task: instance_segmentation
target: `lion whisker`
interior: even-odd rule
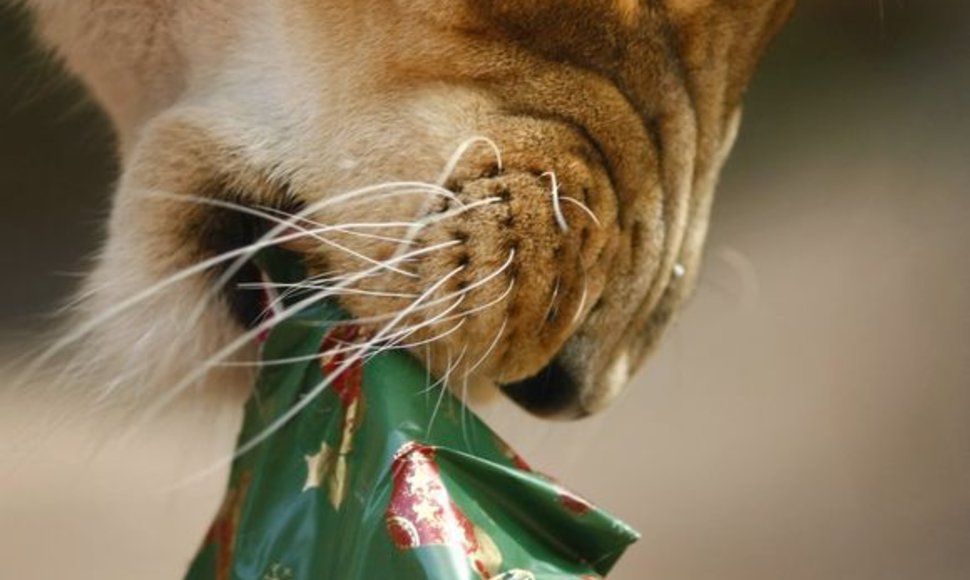
[[[441,380],[441,389],[437,400],[431,415],[426,432],[429,436],[444,399],[445,392],[450,381],[451,374],[460,363],[467,352],[467,345],[465,345],[459,355],[452,364],[449,359],[449,365],[444,375]],[[450,360],[450,352],[449,357]]]
[[[467,317],[471,315],[477,314],[493,307],[507,299],[512,292],[515,285],[514,281],[511,280],[505,291],[495,299],[471,309],[457,314],[442,321],[447,322],[458,317]]]
[[[326,289],[326,286],[321,286],[313,284],[301,283],[288,284],[274,283],[243,283],[236,286],[240,290],[255,290],[266,289],[279,290],[283,289],[290,290],[297,292],[305,290],[317,290]],[[390,292],[347,287],[341,289],[340,294],[391,298],[415,298],[419,295],[411,293]]]
[[[602,224],[593,211],[585,204],[579,200],[569,196],[560,195],[559,198],[561,202],[566,202],[574,204],[590,218],[594,222],[597,227],[602,228]]]
[[[562,232],[568,232],[569,227],[562,209],[561,203],[559,182],[555,172],[549,171],[541,175],[541,177],[548,177],[551,182],[551,195],[553,207],[553,212],[558,225]]]
[[[469,368],[465,372],[465,377],[466,379],[477,371],[493,353],[496,349],[507,328],[509,321],[509,317],[507,313],[502,324],[489,346],[480,358]]]
[[[462,318],[458,323],[446,331],[420,341],[411,343],[399,343],[395,345],[395,348],[410,350],[422,346],[428,346],[453,334],[462,328],[467,322],[467,318]]]
[[[260,218],[285,227],[284,231],[294,229],[306,233],[310,237],[319,242],[346,253],[365,262],[380,266],[398,274],[417,279],[417,274],[402,269],[387,265],[366,255],[327,238],[313,230],[309,230],[295,224],[292,218],[297,216],[290,216],[289,220],[281,218],[256,208],[218,199],[192,196],[182,196],[182,199],[193,200],[200,204],[232,210],[247,215]]]
[[[579,302],[571,324],[575,326],[579,323],[583,315],[585,309],[589,291],[588,278],[588,268],[581,262],[583,274],[583,288]]]
[[[445,184],[454,172],[461,160],[471,147],[478,143],[484,143],[492,149],[496,158],[496,164],[499,172],[503,171],[503,163],[501,151],[497,144],[490,138],[483,136],[476,136],[463,141],[456,149],[447,163],[437,182],[441,187]]]
[[[557,306],[557,302],[561,288],[562,281],[560,276],[556,276],[555,284],[552,295],[544,316],[544,320],[550,320],[554,312],[558,315]],[[536,332],[537,335],[543,329],[540,325]]]

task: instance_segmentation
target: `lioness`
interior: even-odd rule
[[[88,372],[100,372],[123,390],[169,389],[179,383],[239,381],[221,362],[253,358],[238,337],[259,320],[255,273],[233,262],[255,251],[273,229],[279,241],[303,252],[321,291],[336,296],[352,314],[413,350],[451,384],[498,385],[528,409],[546,416],[581,416],[601,410],[620,391],[695,282],[716,179],[736,133],[743,90],[764,47],[790,12],[794,0],[475,0],[283,0],[276,2],[220,2],[212,0],[31,0],[40,34],[80,76],[115,122],[123,165],[107,242],[83,293],[77,329],[52,351],[81,342]],[[225,294],[213,301],[210,291],[217,280]]]
[[[36,368],[67,355],[67,376],[146,410],[180,397],[224,398],[236,407],[249,384],[256,337],[268,324],[260,297],[264,282],[248,259],[262,247],[281,245],[303,254],[317,300],[334,297],[369,330],[372,345],[407,347],[438,377],[463,393],[500,390],[537,415],[575,419],[604,409],[627,383],[697,279],[715,183],[737,133],[742,95],[761,53],[790,13],[795,0],[280,0],[273,2],[228,2],[212,0],[28,0],[40,35],[87,86],[115,123],[123,166],[103,251],[80,296],[73,325],[37,361]],[[230,420],[218,424],[227,444],[235,434]]]

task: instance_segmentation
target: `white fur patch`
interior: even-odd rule
[[[596,390],[590,394],[583,402],[583,407],[585,411],[593,413],[600,411],[610,404],[622,391],[629,379],[632,367],[630,354],[627,350],[618,355],[611,367],[604,374],[603,379]]]

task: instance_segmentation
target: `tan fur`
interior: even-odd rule
[[[458,146],[478,136],[489,138],[501,151],[501,167],[491,147],[479,142],[464,155],[445,184],[465,204],[496,196],[500,201],[420,230],[417,242],[425,246],[456,239],[460,243],[407,264],[419,277],[386,272],[358,284],[360,289],[418,295],[461,266],[432,299],[472,286],[455,313],[474,311],[456,331],[417,350],[434,372],[477,385],[518,382],[542,370],[554,357],[579,386],[573,414],[592,413],[607,405],[637,367],[696,280],[715,182],[734,138],[742,93],[765,45],[787,15],[794,0],[739,0],[734,2],[601,0],[290,0],[231,3],[209,0],[33,0],[40,32],[88,85],[116,123],[125,164],[103,256],[91,280],[90,317],[204,257],[209,249],[198,239],[207,209],[148,194],[235,196],[252,205],[312,204],[350,190],[387,181],[436,181]],[[221,308],[210,308],[196,324],[188,311],[206,295],[205,279],[182,283],[140,310],[98,330],[110,374],[129,357],[133,335],[145,349],[185,345],[158,363],[173,366],[165,380],[138,381],[171,385],[240,331]],[[416,195],[323,209],[311,216],[322,224],[413,220],[449,210],[441,196]],[[354,272],[369,264],[333,246],[302,246],[313,271]],[[401,311],[411,300],[346,296],[342,303],[359,318]],[[382,261],[402,251],[398,244],[335,234],[333,241]],[[575,202],[562,203],[563,231],[553,202],[553,174],[561,195],[586,205],[597,216],[595,221]],[[454,320],[417,331],[409,341],[429,340],[454,326]],[[447,301],[405,319],[412,326],[446,311]],[[243,379],[224,372],[208,380],[233,384]],[[473,286],[509,262],[508,268],[480,288]]]

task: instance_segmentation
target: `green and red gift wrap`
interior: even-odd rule
[[[321,301],[276,324],[262,346],[263,368],[247,408],[239,445],[246,445],[302,400],[306,406],[267,439],[235,460],[224,504],[188,574],[187,580],[415,580],[420,579],[497,580],[596,579],[606,575],[627,547],[639,538],[636,532],[548,478],[534,472],[479,419],[432,379],[415,359],[400,350],[375,351],[355,361],[352,352],[362,337],[334,303]],[[270,279],[286,283],[303,279],[299,261],[278,251],[264,254],[259,261]],[[325,381],[330,385],[308,403],[303,398]],[[285,301],[291,306],[301,299],[294,294]]]

